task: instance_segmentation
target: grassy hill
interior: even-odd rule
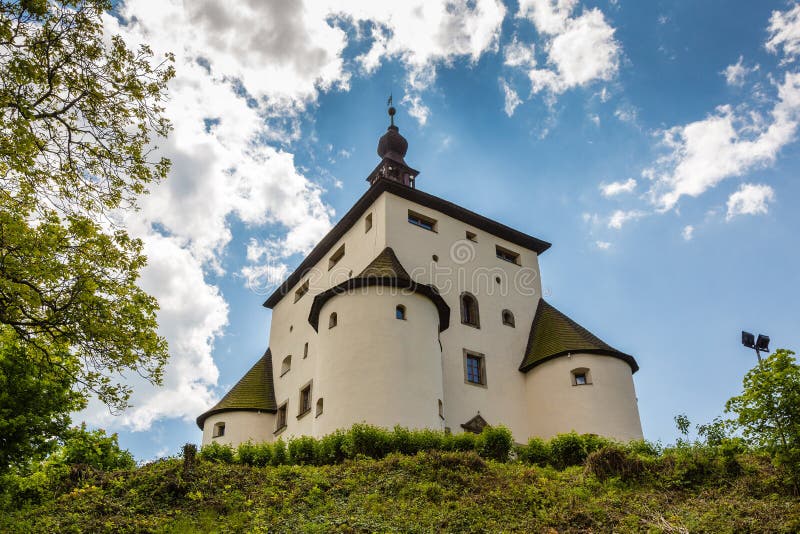
[[[559,469],[516,461],[500,462],[482,458],[474,452],[424,451],[414,455],[391,454],[378,460],[360,456],[332,465],[286,465],[259,467],[198,459],[185,465],[181,459],[166,459],[133,469],[107,472],[74,466],[58,485],[35,502],[21,503],[0,515],[0,532],[566,532],[800,532],[800,500],[790,492],[767,457],[748,452],[722,459],[695,446],[677,455],[663,454],[650,460],[634,458],[632,465],[619,462],[632,456],[593,455],[581,465]]]

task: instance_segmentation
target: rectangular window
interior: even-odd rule
[[[473,242],[477,242],[477,236],[474,232],[466,231],[466,239]]]
[[[578,385],[586,385],[587,383],[586,375],[584,373],[574,374],[575,378],[575,384]]]
[[[287,419],[288,401],[282,404],[278,409],[277,413],[276,428],[276,432],[279,432],[287,426]]]
[[[333,253],[329,260],[329,270],[333,268],[342,258],[345,254],[345,246],[344,244]]]
[[[365,233],[370,231],[373,225],[372,218],[372,213],[371,213],[366,216],[365,221]]]
[[[304,295],[308,292],[309,288],[309,281],[307,280],[296,290],[295,295],[294,302],[297,302]]]
[[[464,350],[465,382],[473,385],[486,386],[486,375],[485,356],[482,354]]]
[[[410,210],[408,212],[408,222],[414,225],[425,229],[431,231],[436,232],[436,220],[425,216]]]
[[[305,342],[304,346],[303,357],[304,359],[307,358],[308,354],[308,342]]]
[[[212,437],[216,438],[217,437],[221,437],[225,435],[225,423],[223,422],[219,422],[221,423],[216,423],[213,428],[213,432]]]
[[[515,252],[509,250],[497,245],[496,248],[496,257],[505,261],[518,265],[520,264],[519,258],[519,254]]]
[[[312,392],[311,383],[301,389],[300,394],[300,398],[298,416],[299,417],[307,413],[311,410],[312,396]]]

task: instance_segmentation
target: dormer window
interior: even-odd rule
[[[345,255],[345,246],[344,244],[332,254],[329,260],[329,270],[333,268]]]
[[[436,220],[418,213],[408,210],[408,222],[414,225],[425,229],[431,231],[436,232],[436,226],[437,222]]]
[[[520,266],[519,253],[514,252],[497,245],[496,248],[496,257],[503,260]]]

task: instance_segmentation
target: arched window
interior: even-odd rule
[[[338,319],[337,314],[336,312],[332,312],[329,318],[329,329],[336,327],[338,323]]]
[[[478,328],[480,327],[478,301],[471,293],[463,293],[461,297],[461,320],[463,324],[469,325]]]
[[[515,327],[515,321],[513,313],[508,309],[502,311],[502,322],[503,324],[511,327]]]
[[[405,306],[401,305],[397,305],[396,308],[396,318],[400,320],[405,320],[406,318],[406,310]]]
[[[316,403],[316,410],[315,417],[316,417],[320,416],[323,412],[323,398],[319,398]]]
[[[292,358],[290,354],[283,359],[281,369],[281,376],[285,374],[290,370],[291,366],[291,360]]]

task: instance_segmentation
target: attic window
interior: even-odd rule
[[[519,254],[515,252],[509,250],[497,245],[496,248],[496,257],[505,261],[518,265],[520,265]]]
[[[437,221],[433,219],[420,214],[409,210],[408,213],[408,222],[414,225],[425,229],[431,231],[436,232],[436,227]]]
[[[283,359],[281,367],[281,376],[285,375],[290,370],[291,366],[291,355],[288,355]]]
[[[309,291],[309,281],[307,280],[296,290],[295,295],[294,302],[296,302]]]
[[[466,231],[466,239],[473,242],[477,242],[477,236],[474,232]]]
[[[333,268],[341,259],[345,254],[345,246],[344,244],[333,253],[329,260],[329,270]]]
[[[225,435],[225,423],[223,422],[219,422],[214,425],[212,435],[213,438],[221,437]]]
[[[288,400],[279,407],[277,411],[276,424],[276,428],[275,433],[279,432],[286,428],[287,424],[287,420]]]
[[[372,218],[372,213],[371,213],[366,216],[365,221],[365,233],[370,231],[373,225]]]

